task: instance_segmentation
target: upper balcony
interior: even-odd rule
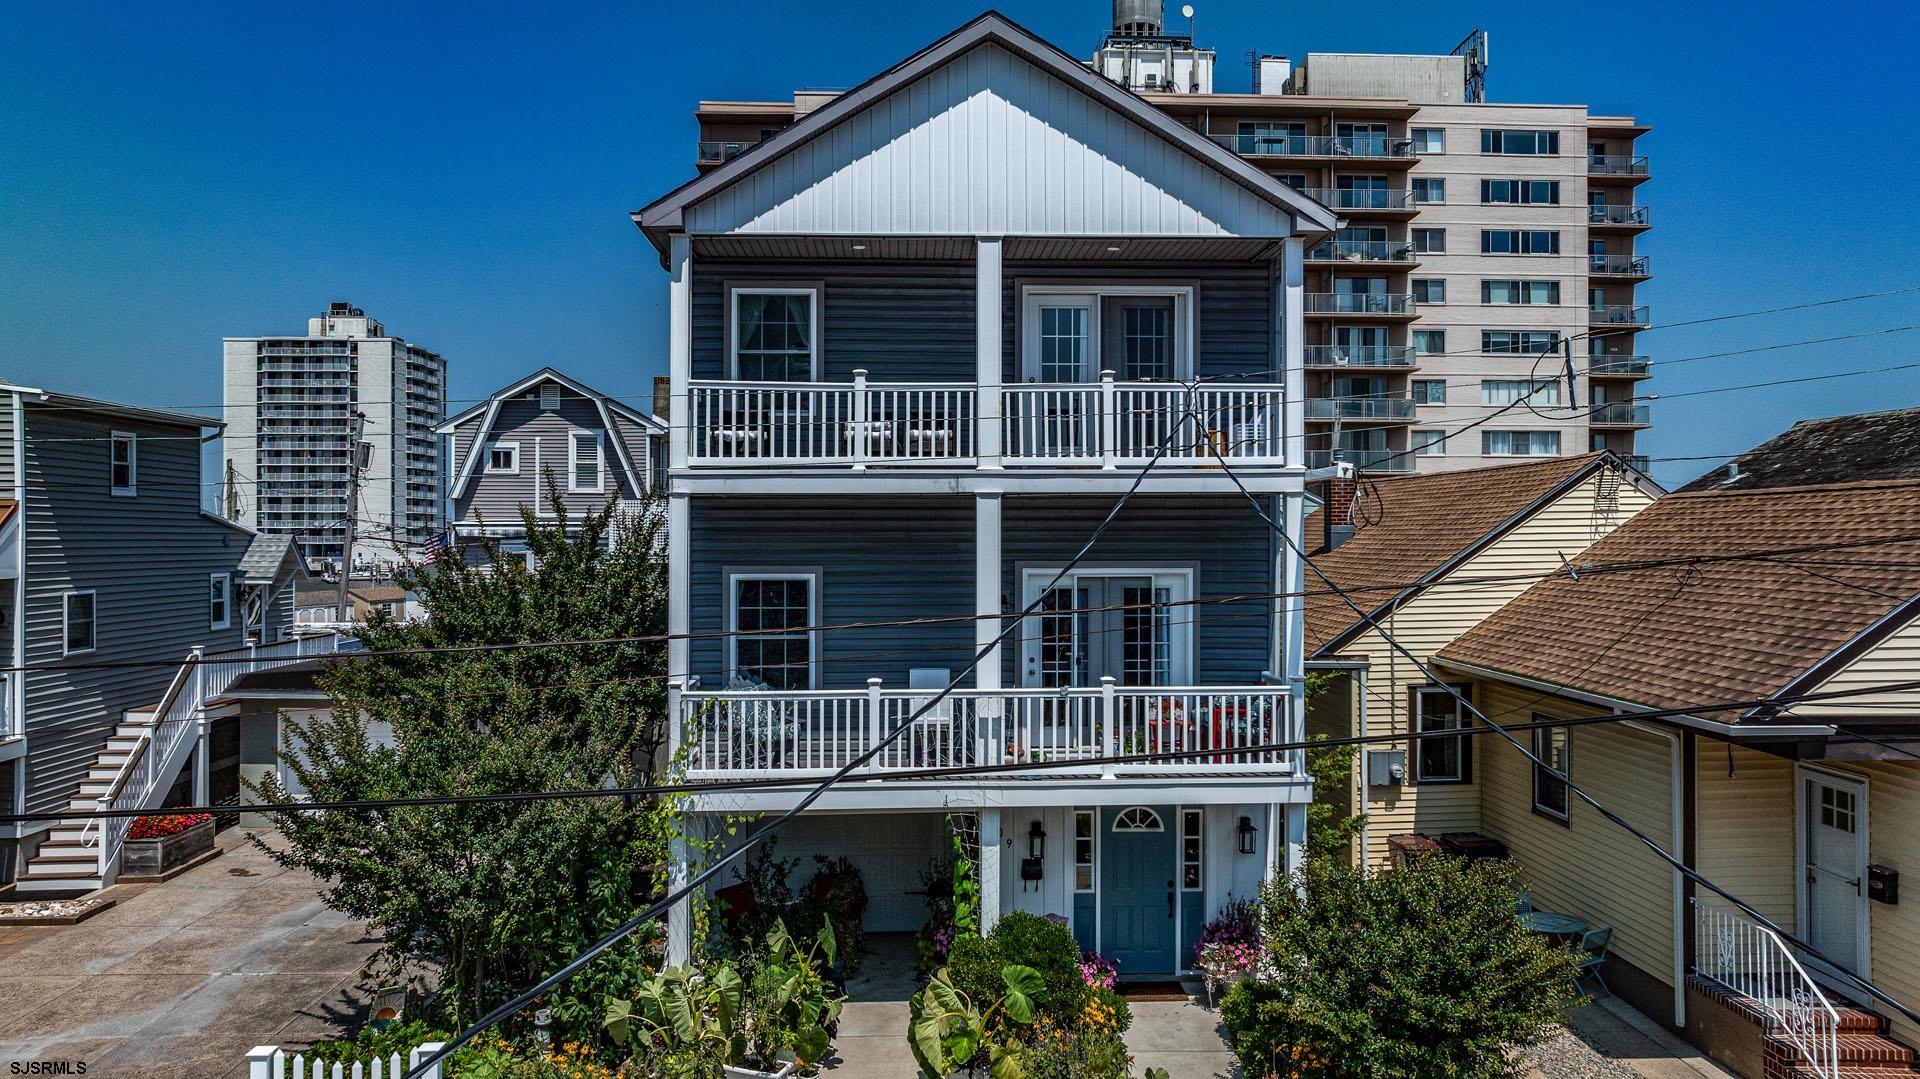
[[[1374,396],[1314,397],[1306,400],[1306,418],[1311,422],[1329,422],[1333,421],[1371,423],[1403,423],[1414,419],[1416,405],[1406,394],[1383,394]]]
[[[1411,321],[1419,316],[1412,293],[1394,293],[1374,292],[1358,293],[1332,292],[1328,293],[1305,293],[1304,300],[1306,317],[1316,319],[1358,319],[1395,321]]]
[[[863,779],[936,769],[988,767],[999,773],[946,780],[1203,777],[1253,773],[1275,776],[1301,775],[1299,751],[1260,749],[1297,738],[1291,700],[1284,686],[1185,687],[1119,686],[1109,676],[1096,688],[958,689],[929,709],[932,690],[885,688],[876,677],[863,689],[704,691],[691,688],[677,693],[677,739],[686,756],[688,779],[825,777],[881,745],[880,751],[853,774]],[[1102,757],[1169,755],[1167,761],[1121,762]]]
[[[1307,463],[1309,468],[1326,468],[1338,463],[1350,463],[1360,472],[1376,474],[1408,473],[1413,470],[1415,455],[1409,452],[1386,449],[1352,449],[1330,450],[1308,450]]]
[[[1332,240],[1317,245],[1307,252],[1305,259],[1309,264],[1360,264],[1392,270],[1412,269],[1418,265],[1418,259],[1410,244],[1405,241],[1377,240]]]
[[[1283,465],[1284,391],[1278,384],[1230,382],[1191,390],[1181,383],[1117,381],[1110,373],[1095,383],[1024,383],[1005,386],[997,396],[1001,418],[990,426],[983,421],[980,388],[973,383],[871,382],[859,370],[851,383],[696,381],[689,386],[689,468],[930,466],[967,468],[996,463],[1009,467],[1137,468],[1150,461],[1171,468],[1215,467],[1221,457],[1237,465]]]
[[[1636,404],[1628,402],[1614,402],[1593,405],[1589,414],[1589,424],[1596,427],[1625,428],[1643,428],[1651,425],[1650,406],[1646,404]]]
[[[1587,374],[1592,377],[1625,378],[1643,378],[1650,375],[1651,362],[1646,356],[1628,355],[1605,355],[1603,356],[1591,356],[1588,361]]]
[[[1598,325],[1644,327],[1650,325],[1649,307],[1642,305],[1619,304],[1597,304],[1589,306],[1589,325]]]
[[[1649,257],[1635,254],[1594,254],[1589,256],[1589,275],[1635,281],[1644,280],[1651,276]]]
[[[1588,219],[1590,229],[1596,231],[1643,231],[1651,227],[1649,206],[1636,204],[1613,204],[1609,205],[1589,205]]]
[[[1410,167],[1417,159],[1411,139],[1385,135],[1312,135],[1208,133],[1208,138],[1242,156],[1255,159],[1280,158],[1321,163],[1338,163],[1358,161]]]
[[[704,168],[710,167],[724,163],[757,146],[758,142],[754,140],[728,140],[724,141],[700,141],[697,145],[697,165]]]
[[[1640,155],[1589,154],[1588,159],[1588,174],[1590,178],[1600,178],[1638,183],[1648,178],[1648,157]]]
[[[1418,213],[1419,205],[1412,200],[1407,190],[1378,187],[1354,188],[1309,188],[1305,192],[1330,207],[1342,211],[1349,217],[1379,217],[1410,218]]]
[[[1310,369],[1375,368],[1410,370],[1417,365],[1417,357],[1412,345],[1357,345],[1311,344],[1305,346],[1304,365]]]

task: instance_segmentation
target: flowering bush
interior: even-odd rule
[[[1258,944],[1247,942],[1217,941],[1202,946],[1197,965],[1208,979],[1217,983],[1229,981],[1253,972],[1262,958],[1262,952]]]
[[[127,840],[147,840],[164,838],[180,834],[198,825],[212,820],[212,815],[208,813],[141,816],[134,820],[126,836]]]
[[[1197,960],[1210,945],[1217,943],[1257,944],[1260,938],[1259,927],[1259,907],[1252,899],[1234,899],[1230,896],[1217,917],[1205,923],[1194,948]]]
[[[1105,990],[1114,990],[1117,978],[1117,968],[1111,960],[1099,953],[1086,952],[1079,961],[1079,968],[1084,982],[1090,987]]]

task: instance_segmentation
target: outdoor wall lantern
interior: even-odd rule
[[[1021,860],[1020,869],[1023,890],[1039,891],[1039,883],[1043,878],[1043,861],[1042,857],[1045,832],[1039,819],[1031,822],[1029,833],[1029,856]]]
[[[1039,860],[1043,855],[1043,849],[1044,839],[1046,834],[1040,821],[1036,819],[1031,822],[1029,833],[1029,857]]]
[[[1244,815],[1239,818],[1237,829],[1238,845],[1239,853],[1249,855],[1255,853],[1255,840],[1257,831],[1250,817]]]

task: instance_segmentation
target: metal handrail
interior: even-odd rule
[[[1413,208],[1415,204],[1411,201],[1409,192],[1405,189],[1373,188],[1310,188],[1304,192],[1331,208],[1369,210],[1403,210]]]
[[[1376,240],[1330,240],[1315,246],[1305,256],[1308,261],[1325,262],[1372,262],[1411,263],[1417,260],[1410,244],[1405,241]]]
[[[1589,321],[1607,324],[1632,325],[1645,324],[1649,322],[1649,308],[1645,305],[1598,304],[1589,307]]]
[[[1317,314],[1411,314],[1416,302],[1411,293],[1327,293],[1305,293],[1305,312]]]
[[[1648,172],[1648,160],[1647,156],[1588,154],[1588,174],[1611,175],[1642,175]]]
[[[1838,1049],[1839,1013],[1799,961],[1793,950],[1779,935],[1733,909],[1695,897],[1695,973],[1733,990],[1765,1012],[1780,1035],[1804,1056],[1811,1071],[1825,1079],[1837,1079],[1841,1075]]]
[[[1650,208],[1644,205],[1634,204],[1589,205],[1589,224],[1650,225]]]

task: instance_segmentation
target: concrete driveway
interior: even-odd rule
[[[0,928],[0,1063],[40,1060],[85,1061],[88,1075],[164,1077],[243,1077],[247,1049],[260,1044],[303,1044],[337,1035],[358,1016],[360,971],[379,946],[357,923],[324,907],[310,875],[283,870],[233,828],[218,838],[226,853],[163,885],[116,887],[117,906],[75,926]]]

